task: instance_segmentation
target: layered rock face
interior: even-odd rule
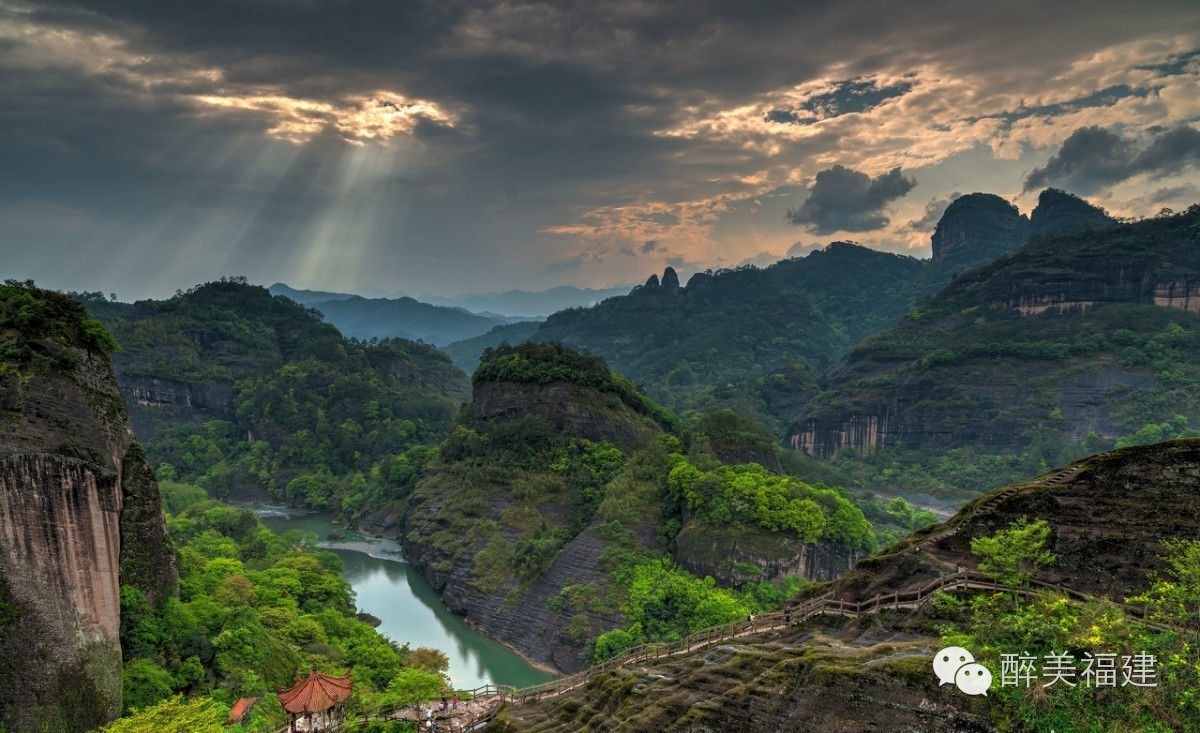
[[[139,588],[154,602],[177,592],[177,576],[156,482],[134,437],[108,357],[71,344],[45,341],[38,350],[44,353],[23,363],[0,361],[0,677],[0,721],[11,731],[88,731],[117,716],[121,701],[120,582]],[[5,342],[4,324],[0,322],[0,345]],[[8,344],[21,338],[8,331]]]
[[[735,532],[723,527],[712,527],[693,524],[684,528],[676,538],[676,558],[683,567],[699,577],[711,576],[723,586],[736,586],[744,583],[778,579],[787,576],[802,576],[814,582],[827,582],[842,576],[852,568],[859,558],[859,553],[837,545],[804,543],[794,536],[740,527]]]
[[[152,375],[122,372],[118,374],[118,381],[122,392],[128,400],[131,420],[136,433],[144,440],[152,440],[160,424],[174,425],[181,422],[214,419],[232,420],[235,416],[234,392],[231,386],[222,384],[198,384]]]
[[[451,611],[464,616],[472,624],[539,665],[568,672],[576,671],[587,665],[580,655],[583,639],[573,639],[567,631],[572,615],[557,607],[562,590],[569,586],[588,586],[602,590],[610,582],[609,575],[600,569],[600,558],[607,546],[593,531],[585,531],[565,545],[548,568],[525,588],[512,578],[492,592],[480,592],[470,565],[460,565],[442,573],[434,566],[444,557],[435,547],[410,543],[405,545],[405,556],[426,574]],[[623,618],[619,613],[579,609],[587,619],[589,628],[610,629],[621,625]]]
[[[1033,481],[1004,489],[971,502],[948,522],[914,534],[908,541],[863,562],[838,582],[839,598],[864,599],[885,588],[891,591],[919,585],[959,567],[976,568],[977,561],[969,546],[972,537],[990,535],[1022,517],[1046,519],[1052,526],[1049,548],[1057,560],[1037,571],[1036,579],[1119,602],[1146,589],[1153,573],[1163,569],[1164,540],[1175,537],[1194,538],[1200,535],[1200,439],[1180,439],[1154,445],[1133,447],[1093,456]]]

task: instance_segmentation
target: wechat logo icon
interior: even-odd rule
[[[938,651],[933,660],[933,669],[939,680],[940,685],[954,683],[962,693],[970,695],[986,695],[992,683],[992,673],[983,665],[976,663],[971,652],[961,647],[951,646]]]

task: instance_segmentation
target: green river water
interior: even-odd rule
[[[317,513],[300,513],[276,507],[255,507],[264,524],[276,533],[297,529],[312,533],[323,541],[333,532],[346,535],[344,542],[357,549],[332,547],[345,564],[344,576],[355,590],[358,608],[381,619],[380,631],[399,643],[417,647],[434,647],[444,652],[450,660],[449,676],[454,687],[466,690],[488,683],[524,686],[543,682],[554,677],[531,665],[512,651],[467,626],[462,619],[445,608],[436,592],[420,573],[405,561],[397,544],[386,540],[374,540],[349,533],[332,523],[328,515]]]

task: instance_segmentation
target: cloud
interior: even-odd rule
[[[777,106],[767,111],[764,116],[765,121],[778,124],[811,124],[818,121],[847,114],[866,112],[888,100],[905,94],[912,90],[913,82],[901,81],[883,85],[878,79],[853,79],[834,83],[828,91],[815,92],[788,106]]]
[[[912,231],[924,233],[932,233],[947,208],[956,199],[963,195],[957,191],[944,198],[931,198],[925,206],[924,212],[921,217],[909,221],[905,224],[905,228]]]
[[[94,224],[96,246],[114,271],[96,275],[88,257],[60,256],[76,238],[54,216],[38,214],[36,231],[0,215],[0,262],[39,277],[80,261],[75,288],[167,293],[205,277],[195,261],[271,281],[311,272],[310,286],[334,289],[352,285],[429,291],[633,282],[648,258],[683,257],[701,268],[788,248],[798,234],[781,220],[790,204],[830,227],[852,215],[804,190],[835,163],[875,179],[899,167],[929,191],[1009,190],[1078,128],[1094,126],[1144,137],[1133,143],[1151,159],[1151,137],[1200,120],[1200,5],[1162,3],[1152,12],[1127,0],[1095,0],[1084,14],[1072,3],[979,3],[963,14],[959,0],[933,0],[911,6],[844,0],[833,13],[821,3],[690,3],[685,0],[503,0],[414,0],[398,3],[352,0],[168,3],[97,0],[0,0],[0,204],[32,200],[77,211]],[[902,240],[928,245],[904,224],[921,217],[924,200],[911,197],[864,212],[853,228],[891,220],[892,230],[870,235],[874,246]],[[1180,181],[1137,180],[1112,194],[1122,201]],[[569,258],[589,250],[612,254],[603,260]]]
[[[1065,187],[1083,194],[1093,193],[1141,174],[1156,178],[1180,172],[1186,167],[1200,163],[1200,131],[1185,125],[1158,132],[1144,149],[1139,149],[1134,141],[1098,126],[1088,126],[1076,130],[1065,140],[1057,153],[1050,158],[1044,166],[1035,169],[1025,178],[1024,191],[1030,191],[1053,185]]]
[[[641,252],[644,254],[652,253],[658,251],[665,250],[665,247],[660,247],[658,240],[648,240],[643,243],[641,247]]]
[[[786,252],[786,258],[804,257],[813,252],[821,249],[822,245],[818,243],[806,243],[798,241],[792,244]]]
[[[887,207],[890,202],[904,196],[916,186],[915,178],[903,176],[899,166],[872,179],[865,173],[835,164],[832,168],[818,172],[809,190],[809,196],[800,207],[788,210],[786,218],[790,223],[804,227],[817,234],[827,234],[838,231],[857,232],[879,229],[888,224]]]

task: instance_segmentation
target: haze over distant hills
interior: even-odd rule
[[[460,295],[449,298],[433,295],[419,295],[419,300],[437,305],[465,308],[473,312],[502,314],[513,316],[542,318],[560,310],[576,307],[588,307],[610,297],[628,294],[633,285],[623,285],[607,288],[594,289],[571,286],[559,286],[540,292],[517,290],[489,293]]]
[[[534,320],[562,309],[591,305],[611,296],[625,294],[631,289],[627,286],[604,289],[589,289],[564,285],[540,292],[515,290],[500,293],[470,294],[448,298],[430,295],[415,299],[407,296],[370,298],[352,293],[298,289],[278,282],[268,288],[272,294],[285,296],[303,305],[317,309],[346,336],[363,339],[396,337],[423,341],[440,346],[480,336],[499,326]]]
[[[402,338],[427,342],[438,346],[480,335],[497,326],[509,324],[520,319],[492,314],[473,313],[463,308],[432,305],[409,297],[389,298],[367,298],[354,294],[294,289],[282,283],[276,283],[268,289],[274,295],[281,295],[321,312],[329,323],[337,327],[345,336],[362,339],[381,338]]]

